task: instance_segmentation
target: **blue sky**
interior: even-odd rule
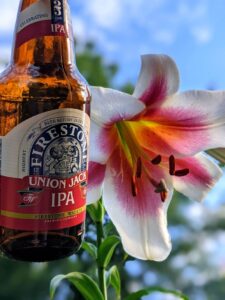
[[[98,49],[108,62],[118,62],[120,66],[120,71],[115,82],[120,85],[127,81],[135,82],[139,71],[141,54],[152,53],[165,53],[174,58],[180,70],[181,82],[181,89],[202,89],[210,87],[221,89],[225,88],[225,32],[224,28],[225,12],[225,0],[219,0],[140,0],[68,0],[71,7],[74,31],[81,44],[88,40],[93,40],[96,44]],[[1,0],[0,37],[0,58],[8,61],[15,19],[19,0]]]
[[[139,66],[139,58],[141,54],[148,53],[165,53],[173,57],[177,63],[181,74],[181,89],[201,89],[213,86],[220,89],[225,86],[225,31],[223,28],[225,17],[225,2],[222,0],[202,0],[198,1],[188,0],[122,0],[96,0],[94,1],[75,1],[74,10],[76,14],[74,18],[74,28],[78,33],[83,31],[83,38],[89,37],[93,37],[99,47],[103,51],[105,58],[119,61],[121,68],[121,72],[119,77],[119,81],[128,80],[135,82]]]

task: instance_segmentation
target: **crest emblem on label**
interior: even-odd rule
[[[87,144],[86,137],[83,130],[81,126],[68,123],[62,123],[54,126],[44,131],[35,141],[32,147],[30,157],[30,175],[37,175],[52,176],[66,178],[71,176],[86,169],[87,165],[86,158],[87,160]]]

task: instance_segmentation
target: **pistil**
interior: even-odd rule
[[[163,201],[164,203],[166,199],[168,194],[169,190],[167,187],[166,183],[164,179],[161,179],[155,190],[156,193],[160,193],[162,203]]]

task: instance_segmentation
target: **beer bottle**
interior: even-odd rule
[[[10,66],[0,75],[0,213],[0,249],[7,257],[19,260],[39,262],[59,259],[70,255],[79,249],[84,231],[86,189],[87,179],[90,96],[87,84],[76,68],[74,54],[74,43],[69,8],[67,0],[21,0],[19,7],[15,31],[14,43]]]

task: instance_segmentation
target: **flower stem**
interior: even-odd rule
[[[99,264],[99,261],[97,260],[98,269],[98,273],[99,287],[102,292],[103,296],[104,296],[104,300],[107,300],[107,287],[106,283],[105,268]],[[103,224],[103,222],[102,221],[98,221],[96,222],[97,236],[97,245],[98,251],[100,247],[103,239],[104,239]]]

